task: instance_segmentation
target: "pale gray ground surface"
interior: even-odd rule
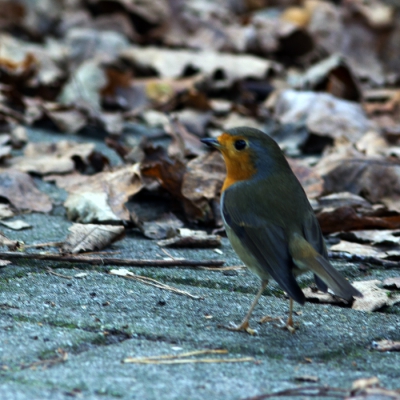
[[[400,306],[373,313],[360,312],[345,308],[307,303],[304,307],[295,306],[302,314],[294,318],[299,327],[295,335],[275,327],[273,323],[258,325],[257,321],[264,315],[286,316],[288,304],[278,286],[271,284],[254,312],[251,325],[259,331],[257,336],[231,332],[217,327],[231,321],[240,322],[258,288],[258,279],[246,270],[222,272],[189,269],[129,268],[135,273],[151,277],[199,296],[205,300],[195,300],[105,273],[113,267],[74,266],[25,261],[0,269],[0,391],[2,400],[65,399],[75,395],[81,399],[235,399],[310,384],[296,382],[295,377],[306,375],[318,376],[320,385],[348,388],[356,378],[377,376],[387,388],[400,388],[400,353],[380,353],[370,350],[371,342],[381,339],[400,340]],[[213,357],[254,357],[258,363],[216,364],[150,365],[122,364],[121,360],[130,356],[139,357],[220,348],[229,350],[229,355]],[[21,240],[28,244],[64,240],[69,225],[62,207],[58,205],[50,215],[30,214],[17,217],[33,224],[33,229],[18,232],[0,227],[9,238]],[[133,232],[110,249],[115,257],[160,259],[165,256],[155,243]],[[225,238],[222,256],[211,250],[169,250],[173,256],[194,259],[224,258],[227,265],[238,265],[239,261]],[[400,271],[371,270],[367,277],[354,264],[334,263],[348,278],[359,280],[396,276]],[[40,183],[40,187],[52,196],[55,202],[61,205],[66,194],[52,185]],[[46,266],[57,267],[57,273],[74,276],[79,272],[88,271],[86,278],[69,280],[46,273]],[[51,365],[31,364],[57,357],[57,348],[68,352],[68,361]],[[31,139],[42,140],[51,136],[37,132],[31,134]],[[306,285],[309,277],[300,280]]]

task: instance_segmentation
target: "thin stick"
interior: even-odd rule
[[[330,387],[322,386],[324,387],[307,386],[303,387],[297,387],[292,389],[288,389],[273,393],[249,397],[242,400],[261,400],[278,397],[292,397],[296,396],[296,398],[301,396],[312,397],[337,397],[342,399],[351,393],[350,391],[345,389]]]
[[[60,274],[54,271],[50,268],[48,268],[50,267],[46,268],[47,272],[58,277],[60,277],[66,279],[73,279],[73,277]]]
[[[51,247],[59,247],[63,245],[65,243],[63,242],[48,242],[46,243],[40,243],[28,245],[24,245],[23,248],[34,248]]]
[[[127,358],[123,360],[124,363],[128,363],[128,362],[132,363],[145,361],[150,360],[162,360],[182,358],[187,357],[199,355],[210,354],[226,354],[229,352],[225,349],[218,349],[214,350],[210,349],[205,349],[207,350],[200,350],[183,353],[178,354],[174,354],[155,356],[136,358]]]
[[[165,267],[190,267],[211,266],[215,267],[222,266],[225,262],[222,260],[156,260],[121,259],[115,258],[99,258],[69,255],[67,256],[56,254],[36,254],[12,252],[0,252],[0,259],[38,260],[51,261],[74,263],[84,263],[92,265],[104,266],[108,265],[129,266]]]
[[[196,363],[223,363],[246,362],[255,362],[256,360],[251,357],[240,358],[222,359],[211,358],[189,359],[187,357],[206,354],[226,354],[229,352],[223,349],[217,350],[210,350],[202,350],[183,353],[179,354],[167,355],[155,356],[139,358],[127,358],[122,361],[124,363],[151,364],[173,364]]]
[[[251,357],[246,357],[244,358],[219,359],[208,358],[192,359],[184,359],[162,360],[147,360],[137,361],[134,363],[143,364],[176,364],[199,363],[226,363],[249,362],[255,362],[256,360]],[[130,360],[126,362],[131,362]]]
[[[193,299],[200,300],[205,299],[202,297],[193,295],[190,293],[165,284],[156,280],[152,278],[134,274],[128,271],[126,271],[130,274],[121,274],[117,272],[120,270],[110,270],[109,274],[121,277],[128,279],[132,279],[157,288],[169,291],[179,294],[184,295]]]

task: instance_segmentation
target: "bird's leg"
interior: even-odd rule
[[[246,315],[240,325],[234,326],[227,326],[229,327],[224,326],[226,329],[234,331],[245,331],[250,334],[252,335],[256,334],[254,330],[250,328],[249,324],[249,320],[251,315],[259,300],[268,283],[268,281],[262,281],[261,287],[257,294]]]
[[[293,313],[293,300],[290,296],[289,311],[289,316],[286,324],[286,328],[290,331],[288,332],[294,333],[295,331],[292,315]]]
[[[295,331],[293,319],[292,315],[293,313],[293,300],[290,296],[289,301],[289,316],[285,325],[283,321],[280,317],[280,321],[281,323],[276,326],[282,329],[286,329],[291,333],[295,333]]]

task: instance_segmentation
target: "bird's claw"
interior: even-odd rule
[[[241,331],[246,332],[252,336],[257,334],[257,331],[251,328],[250,327],[248,322],[247,321],[240,324],[241,325],[236,325],[231,322],[228,326],[223,325],[219,325],[219,327],[232,331],[241,332]]]

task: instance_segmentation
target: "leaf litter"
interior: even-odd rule
[[[108,2],[109,13],[101,0],[77,4],[66,2],[44,9],[28,4],[6,4],[12,11],[9,19],[0,17],[2,50],[0,61],[0,215],[3,224],[16,228],[16,221],[7,220],[24,212],[51,212],[54,201],[39,190],[36,184],[38,178],[53,183],[69,192],[64,205],[69,219],[80,224],[95,224],[102,233],[109,229],[104,224],[122,224],[163,245],[217,247],[220,237],[208,233],[222,226],[219,200],[226,169],[219,154],[205,149],[198,140],[202,137],[214,137],[229,127],[243,125],[258,127],[278,141],[311,201],[323,231],[333,244],[330,250],[338,256],[356,256],[360,259],[393,262],[399,260],[400,199],[399,168],[400,143],[399,48],[399,15],[394,6],[380,2],[341,2],[306,1],[297,7],[289,4],[274,9],[260,2],[212,4],[184,2],[177,8],[175,2],[129,2],[118,0]],[[69,136],[57,143],[34,143],[27,137],[24,125],[52,126],[52,128],[68,134],[94,129],[120,157],[120,165],[114,165],[90,143],[77,143]],[[83,238],[64,244],[64,249],[89,251],[107,246],[121,235],[113,233],[114,239],[95,238],[89,245]],[[151,204],[164,204],[164,215],[150,212]],[[142,212],[130,207],[135,202],[142,205]],[[182,235],[182,229],[191,229],[191,234]]]

